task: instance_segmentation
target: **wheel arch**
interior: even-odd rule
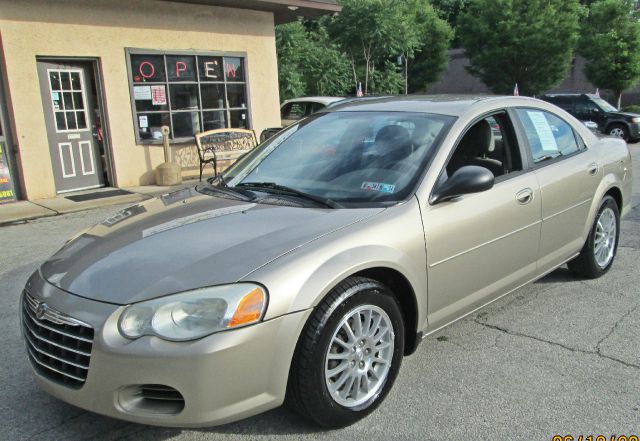
[[[393,293],[400,306],[404,321],[405,333],[405,342],[404,355],[409,355],[415,352],[421,340],[421,333],[417,331],[418,323],[418,306],[414,289],[409,281],[402,273],[395,269],[381,266],[364,269],[351,275],[350,277],[357,276],[366,277],[377,281],[388,287]]]
[[[592,200],[588,218],[582,235],[584,241],[586,241],[593,224],[602,200],[607,196],[611,196],[616,202],[621,215],[622,213],[624,200],[623,199],[623,193],[618,183],[613,175],[607,175],[602,181]]]
[[[604,132],[608,134],[613,125],[620,125],[625,127],[627,131],[628,132],[629,132],[629,128],[627,122],[623,120],[613,120],[608,122],[607,121]]]

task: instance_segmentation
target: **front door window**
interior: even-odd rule
[[[52,70],[48,70],[52,106],[56,123],[56,132],[63,132],[85,130],[88,128],[87,121],[86,102],[82,70]]]

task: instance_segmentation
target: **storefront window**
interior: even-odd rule
[[[162,138],[160,131],[161,125],[168,125],[171,130],[171,140],[188,141],[198,132],[221,128],[250,128],[244,57],[200,54],[146,54],[135,51],[129,52],[131,91],[137,136],[137,141],[141,143],[159,143]]]

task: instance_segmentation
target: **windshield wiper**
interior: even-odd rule
[[[255,197],[233,187],[228,187],[224,181],[219,182],[224,185],[214,185],[211,183],[201,186],[195,188],[201,192],[215,192],[224,194],[232,197],[238,199],[245,201],[254,201]]]
[[[272,182],[244,182],[236,185],[236,186],[250,189],[252,188],[261,191],[269,190],[266,193],[284,194],[288,194],[312,201],[318,204],[331,208],[343,208],[343,206],[334,200],[328,198],[324,198],[306,193],[299,190]]]

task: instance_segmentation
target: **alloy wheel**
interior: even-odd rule
[[[607,207],[600,214],[597,220],[594,241],[594,255],[596,262],[601,269],[607,267],[613,258],[616,244],[616,232],[617,228],[615,215],[612,209]]]
[[[391,319],[384,310],[374,305],[362,305],[353,309],[343,316],[336,328],[331,339],[325,360],[325,382],[333,400],[344,407],[355,408],[361,406],[380,393],[391,367],[394,350],[394,331]]]

